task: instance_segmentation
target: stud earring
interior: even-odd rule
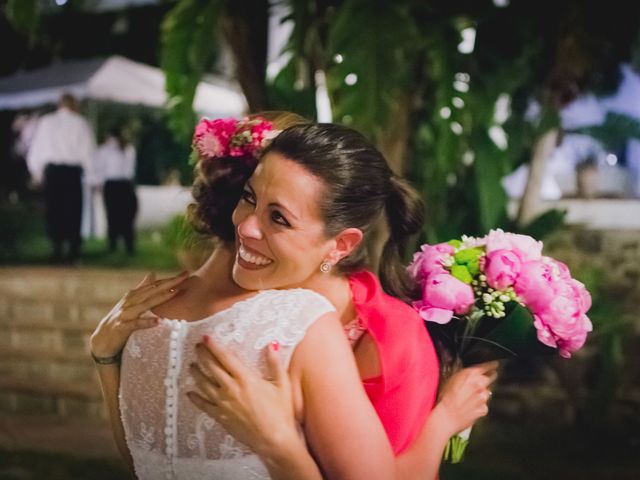
[[[323,261],[320,267],[320,271],[323,273],[329,273],[332,267],[331,263],[327,261]]]

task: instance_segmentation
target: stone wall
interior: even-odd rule
[[[88,344],[89,338],[96,325],[125,291],[132,287],[144,276],[144,272],[108,270],[15,267],[17,268],[0,268],[0,355],[0,413],[40,413],[67,416],[105,417],[98,381],[89,352]]]
[[[629,307],[631,311],[640,312],[640,306],[634,306],[640,299],[640,230],[587,230],[577,227],[573,227],[553,236],[547,243],[549,253],[565,262],[575,271],[596,270],[601,276],[601,282],[604,288],[625,303],[625,307]]]
[[[111,270],[40,268],[22,267],[18,268],[0,268],[0,325],[3,333],[0,337],[0,413],[47,413],[65,416],[85,416],[105,418],[99,387],[88,348],[89,336],[99,321],[126,290],[133,287],[146,272]],[[545,252],[569,264],[576,277],[583,272],[598,277],[608,301],[620,306],[613,320],[623,320],[629,327],[626,342],[625,373],[620,390],[615,397],[616,408],[624,417],[640,415],[640,312],[638,305],[640,297],[640,231],[593,231],[573,227],[547,240]],[[596,332],[583,350],[571,360],[547,359],[541,362],[515,362],[504,368],[492,402],[492,415],[535,422],[548,418],[551,422],[560,419],[572,420],[576,413],[576,407],[590,393],[584,389],[594,365],[598,362],[600,343]]]

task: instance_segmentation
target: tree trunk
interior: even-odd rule
[[[222,22],[222,29],[226,40],[231,48],[235,64],[236,75],[247,101],[250,112],[258,112],[269,108],[266,86],[267,49],[268,39],[269,3],[265,0],[248,0],[246,1],[231,1],[227,2],[226,14]]]
[[[557,145],[559,134],[559,128],[553,128],[540,136],[536,142],[531,160],[528,179],[523,196],[520,203],[518,214],[516,220],[516,224],[521,227],[526,225],[535,218],[540,199],[540,193],[546,167],[547,160]]]
[[[378,148],[384,156],[393,171],[396,175],[402,176],[406,166],[406,154],[408,146],[409,134],[409,124],[411,111],[409,98],[406,97],[399,100],[389,117],[390,119],[386,127],[379,135],[376,143]],[[372,270],[377,271],[382,251],[389,236],[389,232],[386,221],[381,221],[376,226],[372,232],[367,246]]]
[[[389,164],[394,173],[400,176],[404,175],[410,129],[410,96],[399,98],[395,107],[391,113],[385,129],[378,135],[377,146]]]

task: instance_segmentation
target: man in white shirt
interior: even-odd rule
[[[91,181],[92,175],[92,166],[95,144],[94,135],[88,123],[78,112],[78,102],[72,95],[65,94],[60,98],[58,110],[42,117],[38,123],[27,157],[27,164],[32,177],[36,184],[44,183],[46,215],[48,233],[53,245],[53,257],[56,262],[66,260],[71,263],[76,262],[80,254],[81,240],[80,232],[82,212],[82,176]],[[65,257],[64,247],[69,247]]]

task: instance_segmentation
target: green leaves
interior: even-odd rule
[[[452,276],[461,281],[467,284],[471,284],[472,280],[473,280],[471,275],[468,269],[465,265],[460,265],[456,264],[451,267],[451,272]]]
[[[39,19],[37,5],[37,0],[8,0],[6,7],[6,13],[7,17],[17,30],[27,33],[33,33],[37,27]]]
[[[503,167],[505,153],[499,150],[484,131],[480,131],[475,137],[476,141],[475,160],[473,168],[477,203],[476,207],[480,226],[483,231],[487,231],[499,225],[506,216],[506,207],[507,199],[506,194],[500,183],[501,179],[506,173]]]
[[[507,314],[504,318],[496,319],[485,316],[477,323],[473,336],[470,340],[462,356],[465,366],[492,360],[498,360],[515,356],[523,356],[528,357],[553,354],[557,353],[557,349],[546,346],[538,340],[536,329],[533,324],[533,317],[530,311],[516,302],[508,302],[506,306]]]
[[[315,92],[312,85],[307,84],[302,86],[300,89],[292,88],[296,83],[299,74],[297,66],[300,59],[296,57],[292,57],[288,64],[280,71],[269,87],[269,100],[271,104],[277,106],[277,109],[295,112],[306,118],[311,119],[315,118]]]
[[[166,76],[165,88],[168,96],[169,126],[179,140],[186,143],[190,140],[196,121],[192,106],[197,86],[204,73],[212,63],[217,51],[216,33],[218,29],[223,4],[223,0],[180,0],[164,19],[161,34],[161,64]]]
[[[456,263],[461,264],[468,264],[477,261],[482,254],[483,253],[482,249],[476,248],[470,248],[461,250],[454,255],[454,259]]]
[[[339,54],[342,59],[340,63],[335,62],[328,70],[329,86],[335,104],[335,121],[349,123],[374,138],[387,124],[392,109],[399,96],[407,93],[413,60],[419,40],[417,29],[406,5],[400,2],[349,0],[338,9],[330,26],[327,57],[332,59]]]
[[[451,269],[451,274],[456,278],[467,284],[471,284],[474,275],[476,275],[480,272],[479,265],[479,258],[483,253],[482,249],[476,248],[470,248],[462,250],[455,253],[454,258],[455,263]],[[448,243],[452,244],[453,240]]]

